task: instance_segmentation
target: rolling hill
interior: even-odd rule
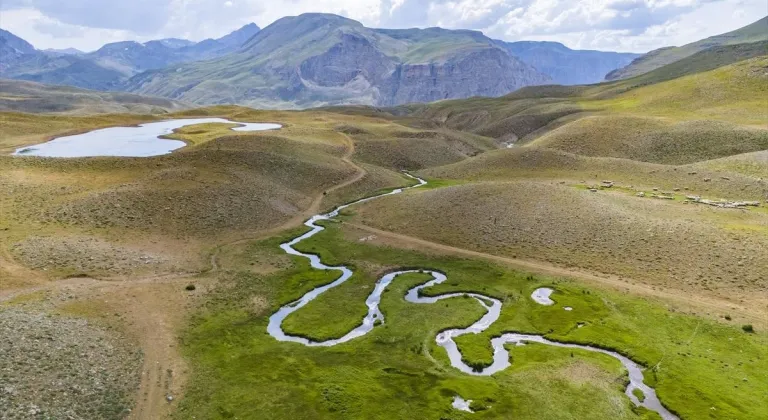
[[[5,79],[0,79],[0,111],[35,113],[99,114],[100,113],[126,113],[155,114],[171,112],[190,108],[182,103],[164,98],[151,97],[119,92],[104,92],[87,90],[68,86],[49,85],[19,80]]]
[[[610,72],[605,76],[606,80],[624,79],[643,74],[671,63],[675,62],[712,47],[764,41],[768,41],[768,17],[765,17],[749,25],[731,32],[714,36],[679,47],[667,47],[655,50],[635,59],[627,66]]]
[[[355,21],[330,14],[306,14],[280,19],[254,36],[236,53],[212,60],[178,65],[137,75],[128,82],[127,91],[162,96],[202,104],[237,103],[260,107],[306,107],[342,104],[390,105],[474,96],[500,96],[523,86],[547,83],[550,79],[505,51],[479,32],[446,30],[438,28],[397,30],[370,29]]]

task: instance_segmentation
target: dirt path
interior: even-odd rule
[[[656,288],[640,283],[627,281],[611,275],[597,275],[592,273],[560,267],[544,262],[525,260],[494,255],[455,247],[397,233],[387,231],[356,223],[344,222],[344,224],[385,238],[394,244],[414,249],[428,249],[439,252],[488,260],[506,265],[517,269],[555,276],[572,278],[592,283],[609,286],[616,289],[638,295],[659,298],[672,303],[681,304],[685,307],[715,313],[715,315],[730,314],[757,323],[765,323],[768,319],[768,313],[765,308],[759,309],[745,306],[738,303],[706,296],[698,295],[689,291]]]
[[[351,185],[361,180],[367,174],[366,170],[352,161],[351,158],[355,151],[354,141],[346,134],[340,133],[345,137],[348,147],[341,159],[347,164],[357,171],[355,175],[338,184],[331,187],[315,197],[309,207],[294,216],[283,224],[273,228],[261,231],[254,235],[219,245],[211,255],[210,262],[210,271],[214,272],[219,270],[218,259],[221,249],[225,247],[268,238],[284,231],[298,227],[311,217],[321,212],[321,206],[326,194]]]

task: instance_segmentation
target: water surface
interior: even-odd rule
[[[167,154],[186,145],[183,141],[159,138],[170,134],[175,130],[185,126],[209,123],[218,123],[241,124],[231,129],[235,131],[260,131],[278,129],[282,126],[278,124],[237,122],[221,118],[198,118],[196,119],[177,119],[143,124],[131,127],[114,127],[95,130],[82,134],[60,137],[47,142],[18,149],[12,154],[24,156],[57,157],[83,157],[106,156],[129,157],[147,157]]]

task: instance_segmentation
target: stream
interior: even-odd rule
[[[286,316],[299,310],[321,294],[344,283],[354,274],[347,266],[330,266],[323,264],[319,256],[295,250],[294,246],[324,230],[317,222],[334,218],[344,209],[351,206],[385,196],[399,194],[406,190],[426,185],[426,181],[406,173],[409,178],[416,180],[418,184],[379,195],[361,199],[338,207],[328,213],[313,216],[304,225],[312,229],[280,246],[287,254],[308,258],[313,269],[339,271],[340,275],[334,282],[313,289],[297,300],[285,305],[269,317],[268,333],[279,341],[294,342],[309,346],[328,347],[343,343],[362,336],[373,330],[375,326],[384,323],[384,317],[378,306],[385,288],[400,275],[408,273],[422,273],[431,275],[433,279],[409,289],[403,299],[414,304],[433,304],[442,300],[463,297],[474,298],[486,311],[485,315],[468,327],[443,330],[436,337],[436,343],[446,350],[451,366],[466,374],[478,376],[490,376],[511,366],[507,344],[522,345],[528,343],[583,350],[605,354],[618,360],[628,371],[629,383],[624,392],[634,405],[646,408],[657,413],[665,420],[679,419],[661,404],[654,389],[643,383],[642,367],[630,359],[616,352],[586,345],[564,343],[548,340],[541,335],[506,333],[491,339],[491,344],[494,352],[492,364],[480,370],[475,370],[464,362],[454,338],[467,334],[479,334],[491,327],[500,317],[503,302],[495,298],[472,292],[458,292],[432,296],[423,296],[423,290],[444,282],[448,278],[445,274],[432,270],[404,270],[389,273],[380,278],[366,301],[368,312],[360,324],[340,338],[323,341],[313,341],[304,337],[286,334],[281,327]],[[548,305],[555,303],[549,297],[554,290],[543,288],[536,290],[531,298],[541,304]],[[453,404],[454,408],[470,412],[469,402],[456,395]],[[637,388],[645,398],[641,402],[632,392]]]

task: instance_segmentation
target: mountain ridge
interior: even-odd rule
[[[0,29],[0,77],[100,90],[121,90],[122,83],[130,77],[147,70],[163,68],[176,63],[207,59],[228,54],[238,49],[244,40],[248,39],[261,29],[252,22],[218,39],[208,39],[197,43],[177,38],[167,38],[140,43],[135,41],[122,41],[106,44],[94,51],[86,53],[73,49],[37,51],[31,44],[7,31]]]
[[[237,53],[202,62],[188,63],[138,75],[128,81],[127,91],[180,99],[200,104],[238,103],[271,108],[283,107],[296,108],[329,105],[354,104],[383,106],[481,95],[499,96],[523,86],[551,82],[548,77],[497,46],[491,39],[476,31],[455,31],[438,28],[420,29],[383,29],[367,28],[359,22],[336,15],[311,13],[298,16],[281,18],[252,37]]]
[[[713,36],[678,47],[664,47],[649,52],[637,58],[626,66],[612,71],[606,74],[605,79],[610,80],[623,79],[640,75],[687,57],[706,49],[717,46],[750,43],[768,40],[768,15],[744,27],[725,33]]]

